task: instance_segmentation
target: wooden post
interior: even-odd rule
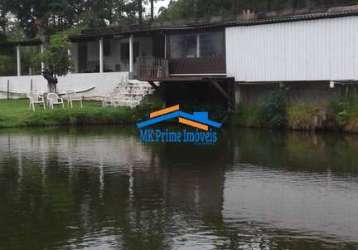
[[[196,56],[198,59],[200,56],[200,34],[197,34],[197,39],[196,37],[197,41]]]
[[[44,72],[45,68],[45,65],[43,61],[41,61],[41,73]],[[43,55],[44,51],[44,46],[42,43],[40,48],[41,52],[41,55]]]
[[[102,37],[99,41],[99,63],[100,73],[103,73],[104,69],[103,53],[103,39]]]
[[[168,35],[164,34],[164,58],[167,59],[167,36]]]
[[[6,87],[7,100],[9,100],[10,94],[10,80],[7,80],[7,89]]]
[[[33,79],[31,79],[30,82],[30,93],[34,92],[33,91]]]

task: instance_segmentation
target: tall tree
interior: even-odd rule
[[[3,0],[1,1],[0,2],[0,33],[2,33],[2,35],[5,35],[7,30],[7,24],[8,22],[7,15],[9,11],[9,4],[8,0]]]
[[[155,20],[154,19],[154,0],[150,0],[150,3],[151,7],[150,5],[151,9],[151,21]]]
[[[142,24],[143,22],[143,0],[138,0],[138,9],[139,23]]]

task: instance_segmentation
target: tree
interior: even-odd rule
[[[138,2],[138,11],[139,23],[142,24],[143,22],[143,0],[137,0]]]
[[[154,0],[150,0],[151,10],[151,21],[155,20],[154,19]]]
[[[45,69],[43,73],[44,78],[48,81],[48,92],[57,92],[56,86],[58,82],[58,76],[62,76],[67,74],[71,67],[72,63],[68,55],[69,44],[68,39],[68,34],[63,32],[55,35],[52,35],[47,48],[45,49],[43,53],[38,55],[37,61],[43,62],[45,65]]]

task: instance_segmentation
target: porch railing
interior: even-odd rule
[[[135,68],[134,77],[139,80],[146,81],[157,81],[166,80],[178,76],[182,76],[209,75],[226,74],[226,69],[225,56],[218,56],[202,58],[195,58],[165,59],[152,57],[139,57],[135,64]]]
[[[171,59],[169,63],[169,70],[170,74],[175,75],[181,75],[212,74],[226,74],[226,69],[225,56],[212,56],[214,57],[194,58],[189,58]]]
[[[160,58],[150,57],[139,57],[135,66],[135,75],[138,80],[152,81],[166,79],[169,77],[169,67],[168,60]]]

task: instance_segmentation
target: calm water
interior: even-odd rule
[[[0,249],[298,249],[358,249],[358,137],[337,135],[318,135],[298,133],[285,134],[276,132],[251,130],[224,131],[218,144],[214,146],[162,145],[143,145],[137,139],[136,131],[106,128],[101,130],[97,128],[90,130],[58,130],[0,131]]]

